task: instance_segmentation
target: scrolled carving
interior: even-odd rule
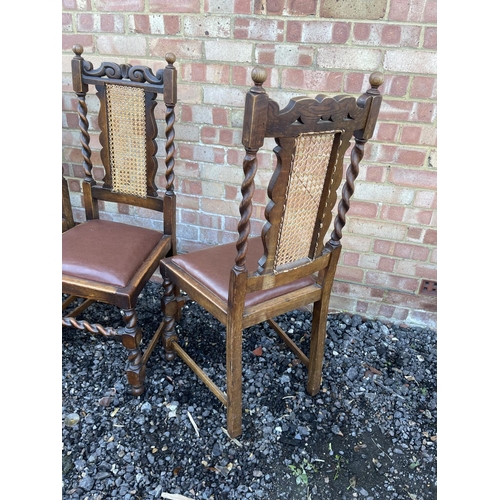
[[[104,62],[95,70],[91,62],[85,60],[83,63],[83,73],[85,76],[96,77],[106,77],[112,79],[128,79],[134,82],[156,84],[154,85],[163,84],[163,74],[164,70],[160,69],[155,75],[149,67],[140,65],[132,66],[128,64],[119,64],[112,62]]]

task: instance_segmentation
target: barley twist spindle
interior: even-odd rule
[[[174,145],[174,140],[175,136],[174,127],[175,115],[173,106],[167,106],[166,117],[166,129],[165,127],[166,143],[165,149],[166,153],[165,163],[166,169],[165,173],[166,183],[166,192],[170,194],[173,192],[174,176],[174,154],[175,150]]]
[[[87,117],[87,113],[88,111],[85,99],[85,94],[78,94],[78,109],[77,107],[79,126],[81,135],[80,137],[82,156],[83,154],[83,165],[85,173],[85,180],[89,182],[92,181],[92,168],[90,142],[90,136],[88,132],[89,124]]]
[[[342,230],[346,222],[346,215],[350,207],[350,199],[354,192],[354,183],[359,173],[359,165],[364,155],[364,146],[367,140],[363,139],[356,139],[355,144],[351,152],[351,161],[346,173],[346,179],[342,191],[342,198],[339,203],[338,212],[334,222],[334,230],[332,233],[330,243],[333,247],[339,246],[342,235]]]
[[[162,283],[163,292],[162,299],[162,306],[164,325],[164,329],[162,339],[166,359],[171,360],[175,357],[175,352],[172,346],[172,342],[178,340],[177,336],[175,334],[175,323],[176,301],[174,283],[167,277],[165,277]]]
[[[62,319],[62,326],[73,327],[80,330],[85,330],[93,334],[101,334],[107,337],[121,337],[121,333],[113,328],[111,327],[104,327],[99,324],[91,324],[84,320],[77,320],[72,317],[67,317]]]
[[[255,187],[254,184],[254,179],[257,168],[257,160],[256,156],[257,150],[247,149],[243,164],[243,168],[245,176],[241,189],[242,199],[239,209],[241,217],[238,226],[239,237],[236,245],[238,254],[235,261],[237,270],[242,271],[245,269],[245,264],[247,248],[247,241],[250,231],[250,218],[252,214],[252,199]]]

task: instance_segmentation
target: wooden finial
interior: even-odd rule
[[[166,62],[167,61],[171,66],[176,60],[176,55],[170,52],[165,55]]]
[[[83,52],[83,47],[81,45],[77,44],[75,44],[72,49],[76,56],[81,56],[81,55]]]
[[[267,77],[267,72],[265,68],[261,67],[256,67],[252,70],[251,75],[252,79],[256,86],[262,86],[262,84],[266,81]]]
[[[369,81],[372,88],[373,89],[377,89],[383,84],[384,80],[384,75],[380,72],[375,72],[370,75]]]

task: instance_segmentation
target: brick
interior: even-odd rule
[[[385,167],[373,166],[368,166],[366,167],[366,171],[365,180],[368,182],[373,182],[380,183],[384,182],[384,180],[386,176],[386,169]]]
[[[430,189],[436,189],[437,185],[437,173],[433,171],[415,169],[395,168],[391,168],[389,175],[389,182],[393,183],[400,186],[407,186]]]
[[[336,279],[349,281],[352,282],[363,283],[364,272],[361,268],[347,267],[340,265],[338,265],[336,273]]]
[[[287,88],[294,88],[308,90],[335,92],[339,92],[341,89],[343,74],[334,72],[316,71],[296,69],[284,69],[282,73],[283,82],[283,86]]]
[[[407,50],[403,51],[399,50],[387,50],[384,57],[383,64],[384,71],[408,73],[437,74],[437,58],[435,52],[428,52],[420,50]]]
[[[390,254],[404,259],[418,260],[421,261],[427,261],[429,253],[429,249],[425,247],[403,243],[395,243],[393,253]]]
[[[350,205],[349,212],[348,212],[350,216],[364,217],[372,219],[376,217],[378,210],[377,204],[357,201],[352,201]]]
[[[124,25],[124,19],[123,15],[110,15],[88,14],[77,14],[77,27],[78,31],[83,32],[87,31],[99,33],[99,32],[116,33],[124,33],[125,30]]]
[[[231,34],[231,18],[229,17],[216,16],[212,17],[190,16],[184,16],[184,37],[201,37],[205,36],[214,37],[229,38]]]
[[[337,47],[320,47],[317,50],[317,63],[320,68],[346,69],[347,70],[351,69],[358,70],[374,71],[382,65],[383,53],[381,50]]]
[[[379,121],[375,128],[373,139],[378,141],[385,142],[390,142],[394,143],[396,139],[397,134],[399,130],[399,124],[379,122]]]
[[[204,0],[204,8],[205,12],[216,13],[223,13],[246,14],[252,14],[252,0]]]
[[[417,102],[413,111],[410,115],[410,120],[415,121],[426,122],[430,123],[434,122],[436,118],[437,109],[435,103],[423,102]]]
[[[183,65],[181,73],[184,80],[191,82],[204,82],[218,84],[229,84],[230,80],[230,74],[231,66],[220,64],[213,64],[209,65],[201,63],[189,63]]]
[[[235,20],[234,37],[238,39],[247,39],[267,41],[273,41],[282,42],[284,38],[284,22],[282,21],[258,18],[254,19],[242,18],[244,19],[239,18]]]
[[[161,14],[152,14],[150,15],[133,15],[129,16],[129,28],[132,33],[136,33],[168,35],[175,35],[180,33],[180,16],[165,16]]]
[[[370,2],[363,2],[361,3],[357,0],[344,0],[340,2],[337,0],[320,0],[320,17],[328,17],[338,19],[380,19],[384,17],[386,8],[386,2],[383,0],[374,0]]]
[[[287,14],[291,16],[297,16],[314,15],[316,12],[316,0],[287,0],[286,4],[287,6]]]
[[[413,227],[409,227],[407,233],[407,240],[414,242],[423,242],[423,231],[421,228]]]
[[[403,221],[409,224],[427,225],[431,224],[434,212],[431,210],[425,210],[409,208],[407,207],[405,210]]]
[[[101,54],[135,56],[147,56],[147,50],[146,39],[141,37],[130,37],[117,35],[115,36],[102,35],[96,37],[96,48]]]
[[[172,52],[176,55],[177,60],[184,59],[201,59],[202,53],[202,42],[198,40],[184,40],[173,38],[155,38],[150,40],[150,51],[152,56],[163,58],[167,52]]]
[[[381,219],[390,221],[401,222],[403,219],[405,208],[401,206],[391,206],[383,205],[381,212]]]
[[[373,271],[367,271],[365,278],[365,283],[380,286],[386,288],[392,288],[398,290],[404,291],[415,292],[418,288],[419,283],[417,279],[407,277],[397,276],[390,275]]]
[[[62,30],[65,31],[72,31],[73,29],[73,18],[71,14],[69,13],[62,13]]]
[[[239,209],[238,204],[231,201],[222,200],[218,199],[202,198],[200,201],[200,209],[206,212],[214,214],[227,215],[235,217],[239,217]]]
[[[379,115],[379,120],[390,121],[409,121],[411,117],[414,112],[414,106],[412,102],[405,101],[399,100],[389,100],[385,99],[382,103]]]
[[[242,42],[219,40],[207,40],[205,43],[205,53],[207,61],[245,62],[249,63],[252,62],[252,55],[253,47],[251,43],[246,42]]]
[[[149,3],[151,12],[174,13],[196,13],[200,12],[200,4],[199,0],[150,0]]]
[[[86,10],[91,10],[91,0],[63,0],[62,2],[62,6],[63,10],[77,10],[81,11]]]
[[[412,83],[410,90],[410,98],[431,99],[435,99],[437,96],[437,80],[435,77],[431,77],[415,76]]]
[[[371,253],[369,254],[364,254],[360,256],[359,263],[358,262],[359,267],[366,269],[371,269],[375,270],[378,268],[380,261],[380,256]]]
[[[348,221],[347,226],[349,231],[360,235],[385,238],[396,240],[401,240],[404,238],[406,231],[406,227],[399,224],[395,224],[381,221],[374,221],[363,219],[359,219],[351,217]]]
[[[234,167],[220,164],[207,163],[202,166],[202,176],[204,180],[208,180],[219,181],[223,180],[227,184],[232,184],[236,186],[240,186],[243,179],[243,175],[241,167]]]
[[[255,14],[266,14],[279,15],[283,14],[284,9],[285,5],[285,0],[255,0],[255,4],[254,11]]]
[[[95,10],[103,12],[114,11],[127,11],[144,12],[145,0],[96,0]]]
[[[62,34],[62,49],[71,51],[73,46],[76,44],[81,44],[85,52],[93,52],[94,48],[94,43],[92,35],[74,34]]]
[[[256,45],[255,53],[257,61],[260,64],[284,66],[304,66],[309,67],[313,64],[314,49],[311,47],[302,45],[298,47],[294,47],[289,45],[271,44]]]
[[[203,102],[209,104],[231,106],[236,106],[243,107],[244,105],[246,91],[238,88],[227,88],[220,86],[204,86],[203,91]]]
[[[376,201],[381,203],[394,204],[408,205],[412,203],[414,196],[414,190],[388,185],[383,185],[372,183],[360,183],[356,184],[354,196],[356,200],[362,200],[370,202]]]
[[[201,183],[201,193],[205,197],[213,198],[218,199],[222,199],[224,192],[224,187],[219,180],[215,181],[209,181],[203,180]]]
[[[427,229],[425,232],[423,242],[426,244],[432,245],[436,245],[437,243],[437,231],[433,229]]]
[[[422,208],[428,208],[437,209],[437,196],[435,191],[418,191],[415,196],[414,206]]]
[[[437,50],[437,28],[433,27],[428,27],[425,29],[424,36],[424,40],[423,47],[426,49],[432,49]]]

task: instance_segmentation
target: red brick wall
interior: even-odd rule
[[[179,103],[176,115],[176,178],[178,198],[178,248],[183,252],[235,240],[242,158],[241,129],[244,94],[251,84],[250,71],[257,63],[268,68],[267,92],[283,106],[292,95],[324,93],[362,93],[367,87],[368,75],[377,69],[385,74],[384,101],[375,135],[366,151],[343,236],[343,251],[331,302],[332,311],[341,310],[398,322],[435,327],[437,298],[419,293],[422,280],[436,281],[436,0],[385,0],[377,6],[375,1],[364,19],[362,0],[320,1],[294,0],[63,0],[63,160],[77,220],[83,220],[80,186],[82,172],[75,99],[71,91],[70,62],[74,43],[84,46],[84,55],[97,64],[106,59],[161,68],[166,51],[176,53],[179,78]],[[266,202],[265,186],[272,170],[272,143],[267,143],[260,154],[260,170],[257,176],[255,216],[262,216]],[[120,207],[106,206],[105,217],[119,220],[144,218],[142,211],[128,211]],[[97,154],[92,156],[99,174],[100,162]],[[97,134],[92,133],[92,147],[97,148]],[[95,101],[89,100],[89,110],[95,113]],[[252,232],[258,233],[260,226],[256,223]],[[334,18],[329,16],[339,6]]]

